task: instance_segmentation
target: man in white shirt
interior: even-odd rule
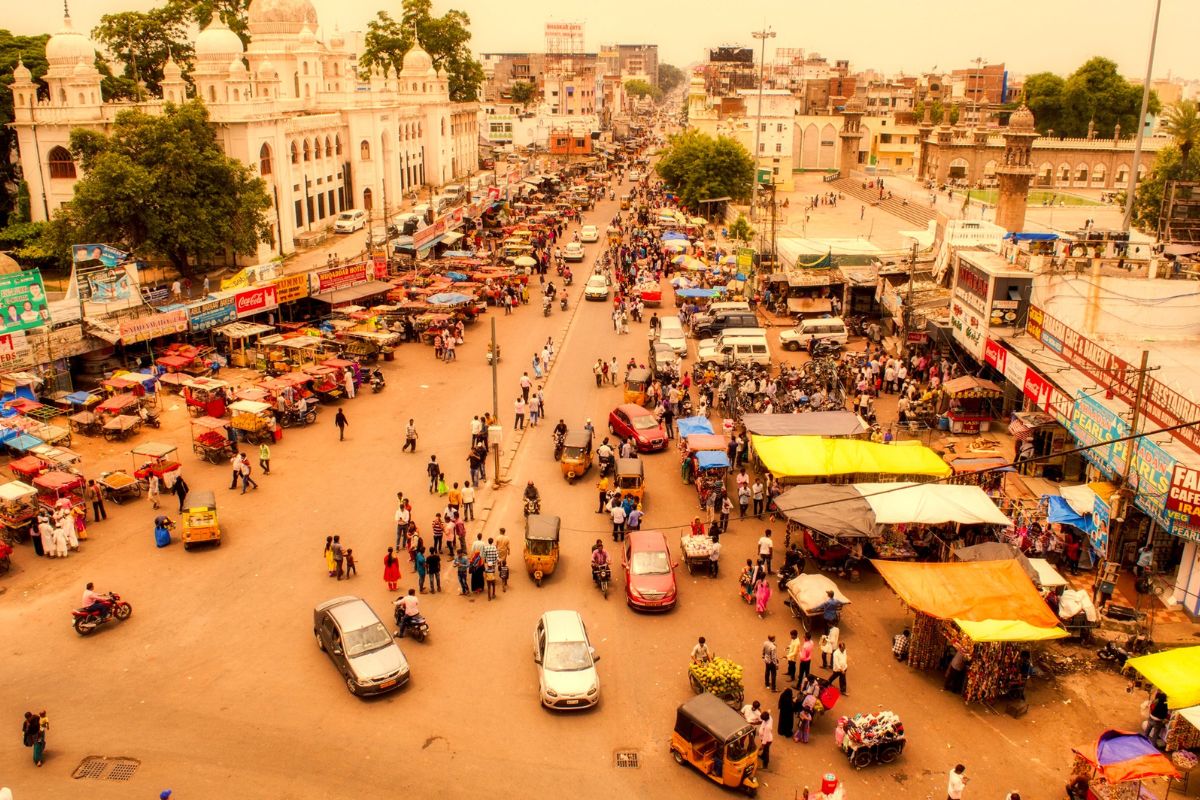
[[[394,605],[399,607],[402,611],[396,636],[403,637],[407,625],[410,618],[419,615],[419,598],[417,597],[415,589],[409,588],[408,594],[394,601]]]
[[[611,508],[611,515],[613,527],[613,541],[624,541],[625,535],[625,528],[626,514],[623,505],[616,503]]]
[[[840,642],[838,648],[832,652],[832,661],[830,683],[836,678],[838,682],[838,688],[842,695],[848,696],[846,684],[846,674],[848,663],[845,642]]]
[[[957,764],[954,769],[949,772],[948,781],[947,796],[948,800],[962,800],[966,779],[962,776],[965,771],[965,765]]]
[[[697,644],[693,648],[691,652],[691,658],[693,663],[706,663],[712,660],[713,656],[708,646],[707,646],[705,637],[699,637]]]
[[[409,524],[411,520],[411,514],[403,501],[401,501],[394,515],[394,519],[396,527],[396,537],[395,546],[397,550],[403,549],[401,546]]]
[[[771,538],[771,530],[767,529],[757,543],[759,556],[768,575],[771,571],[771,562],[773,547],[773,542]]]

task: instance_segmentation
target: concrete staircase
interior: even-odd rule
[[[871,188],[863,189],[861,180],[850,178],[839,178],[832,184],[839,192],[892,214],[912,224],[915,229],[925,230],[930,221],[936,219],[936,212],[928,208],[910,203],[906,206],[899,197],[882,201],[878,200],[878,189]]]

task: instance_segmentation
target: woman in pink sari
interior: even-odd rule
[[[764,577],[758,581],[754,591],[756,612],[761,620],[766,612],[767,605],[771,595],[771,589],[767,579]]]

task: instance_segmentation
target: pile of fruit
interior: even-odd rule
[[[221,434],[215,431],[206,431],[198,436],[196,441],[205,446],[210,447],[222,447],[229,443],[227,439]]]
[[[258,430],[265,426],[266,421],[261,417],[254,414],[244,412],[235,414],[231,417],[232,426],[237,429],[251,431]]]
[[[704,690],[719,696],[723,696],[735,693],[742,688],[743,667],[725,658],[717,657],[706,663],[693,663],[689,665],[689,673],[702,686]]]

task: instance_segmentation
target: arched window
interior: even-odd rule
[[[318,160],[322,157],[322,146],[319,138],[314,138],[313,142],[314,158]]]
[[[209,98],[210,102],[216,102],[216,93],[215,86],[211,85],[209,87]]]
[[[304,140],[303,147],[303,160],[307,162],[311,160],[311,149],[310,144],[308,140]]]
[[[307,61],[302,62],[302,69],[303,75],[307,76],[309,73],[309,66]]]
[[[52,148],[48,155],[48,162],[50,178],[64,178],[71,179],[76,177],[76,168],[71,155],[68,150],[60,146]]]
[[[333,150],[331,140],[327,135],[325,141],[325,157],[333,157]]]
[[[363,209],[369,212],[373,209],[373,198],[371,188],[367,188],[363,190]]]
[[[259,169],[260,175],[265,176],[272,174],[272,154],[269,146],[264,143],[260,149],[259,160]]]
[[[335,154],[339,156],[342,154],[342,147],[340,139],[340,135],[335,135],[334,141],[335,147]]]
[[[366,140],[362,140],[360,147],[360,160],[370,160],[370,143]]]
[[[299,152],[298,147],[295,141],[293,141],[290,147],[291,159],[291,163],[295,164],[299,163]]]

